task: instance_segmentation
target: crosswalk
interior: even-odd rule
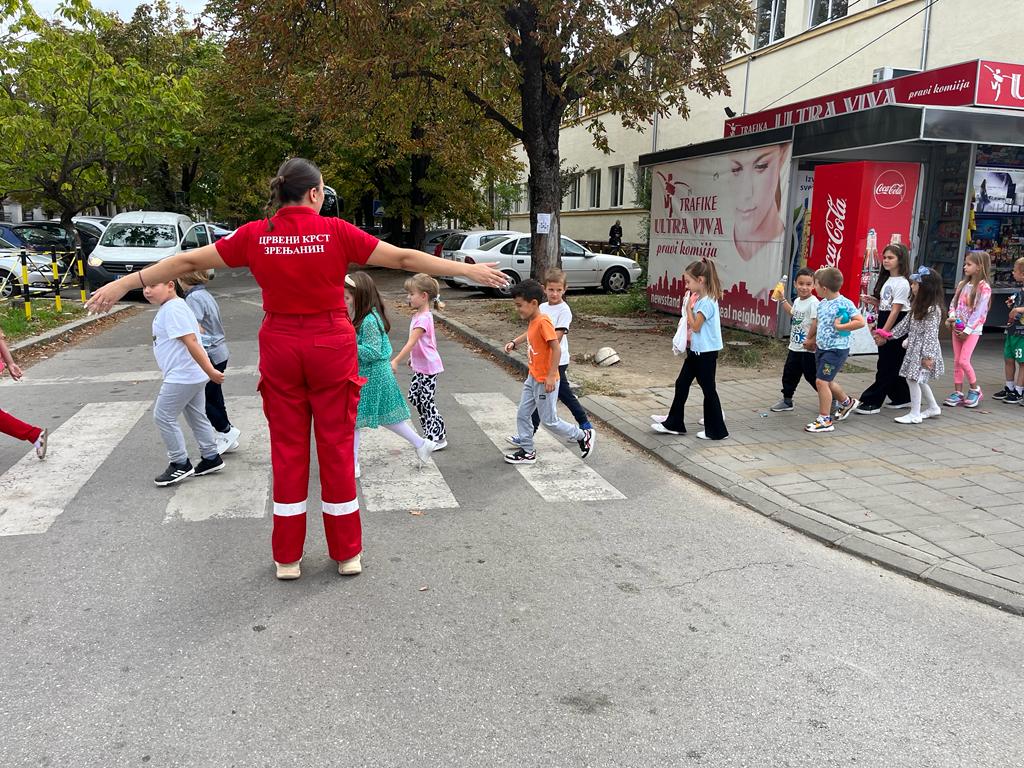
[[[152,400],[86,403],[51,434],[51,453],[40,463],[31,450],[0,476],[0,537],[47,533],[88,483],[112,482],[100,468],[109,460],[131,465],[137,461],[124,439],[150,411]],[[451,436],[452,441],[472,441],[474,457],[494,464],[495,482],[507,483],[509,477],[519,475],[539,498],[549,502],[599,502],[625,499],[623,494],[580,458],[574,446],[566,445],[542,430],[536,438],[540,461],[531,467],[510,467],[501,461],[501,454],[512,448],[504,442],[514,420],[515,404],[502,393],[457,393],[454,399],[484,435],[467,433]],[[222,472],[170,487],[162,520],[169,525],[229,519],[263,518],[270,513],[271,491],[269,436],[259,396],[228,397],[229,413],[243,434],[239,449],[226,457],[228,466]],[[358,484],[363,512],[460,508],[459,502],[444,474],[460,473],[459,462],[443,461],[444,472],[434,460],[421,467],[408,443],[386,429],[363,430],[359,457],[363,472]],[[114,483],[146,482],[119,475]]]

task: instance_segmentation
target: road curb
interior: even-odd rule
[[[67,334],[131,309],[137,305],[131,304],[119,304],[105,314],[87,316],[37,335],[26,338],[9,346],[12,352],[25,351],[30,350],[36,347],[53,341]]]
[[[719,473],[688,460],[685,454],[636,424],[631,424],[624,413],[618,412],[606,396],[582,398],[590,417],[680,474],[753,511],[825,544],[927,584],[992,606],[1007,612],[1024,616],[1024,595],[1019,584],[972,568],[941,560],[933,555],[840,521],[809,508],[774,502],[724,469]],[[457,336],[524,374],[528,366],[520,357],[504,352],[504,344],[479,334],[466,324],[435,312],[437,320]]]

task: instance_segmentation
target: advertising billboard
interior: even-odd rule
[[[777,323],[777,308],[768,295],[783,273],[786,242],[786,209],[789,199],[791,143],[783,143],[669,163],[652,168],[652,188],[649,278],[649,299],[653,307],[678,314],[685,289],[682,272],[690,262],[703,259],[715,263],[725,294],[721,303],[721,324],[773,336]]]

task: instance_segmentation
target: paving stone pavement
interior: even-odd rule
[[[612,396],[590,395],[581,400],[592,416],[686,475],[770,517],[825,542],[924,581],[1024,615],[1024,484],[1020,481],[1024,407],[986,399],[978,409],[944,408],[942,416],[917,425],[898,425],[892,418],[905,412],[884,409],[879,415],[852,415],[831,433],[809,434],[802,427],[817,415],[815,393],[804,382],[797,392],[795,411],[772,414],[768,409],[779,397],[777,376],[757,375],[745,381],[719,381],[718,388],[730,433],[728,441],[709,442],[696,439],[703,397],[695,384],[687,405],[687,436],[665,436],[650,432],[651,414],[667,412],[673,392],[669,382]],[[517,366],[522,362],[504,354],[499,345],[458,322],[444,320],[451,329]],[[981,380],[988,393],[997,390],[1002,365],[993,343],[978,370],[994,373]],[[872,381],[872,374],[844,374],[840,380],[850,393],[859,393]],[[944,399],[952,378],[947,375],[933,390]]]

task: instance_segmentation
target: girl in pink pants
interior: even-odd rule
[[[965,256],[964,278],[959,284],[950,305],[947,324],[952,330],[952,342],[954,354],[954,390],[944,402],[948,406],[977,407],[983,396],[971,363],[971,357],[980,338],[991,300],[991,288],[990,284],[991,260],[987,251],[970,251]],[[969,389],[965,396],[963,385],[965,378],[969,384]]]

